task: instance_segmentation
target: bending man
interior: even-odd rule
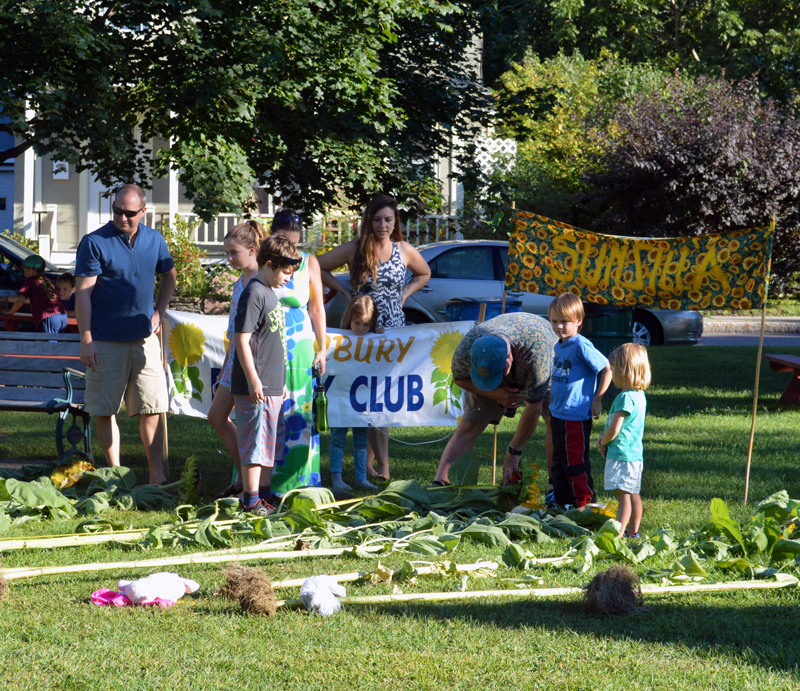
[[[516,409],[524,400],[526,404],[519,421],[515,435],[506,450],[503,461],[503,484],[512,484],[514,472],[519,472],[520,455],[535,429],[542,413],[550,382],[554,345],[557,339],[548,321],[539,316],[523,313],[502,315],[475,325],[465,336],[455,351],[452,362],[452,373],[455,383],[465,390],[464,411],[455,433],[446,446],[439,464],[434,484],[448,483],[448,470],[453,461],[471,451],[477,438],[489,423],[498,424],[506,409]],[[552,454],[550,438],[546,435],[546,450],[549,464]]]

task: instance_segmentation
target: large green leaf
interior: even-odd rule
[[[335,503],[336,500],[333,494],[329,489],[321,487],[310,487],[288,493],[285,504],[294,509],[315,509],[320,506]]]
[[[461,539],[467,538],[474,541],[479,542],[495,547],[505,547],[510,544],[510,540],[502,529],[496,526],[490,525],[484,525],[473,523],[460,532]]]
[[[538,543],[551,541],[551,538],[544,532],[541,521],[534,517],[521,514],[509,514],[507,518],[497,525],[507,531],[509,535],[521,538],[531,538]]]
[[[781,538],[776,543],[772,550],[771,556],[772,562],[778,562],[794,558],[798,555],[800,555],[800,541]]]
[[[771,495],[757,504],[754,510],[754,514],[762,514],[774,518],[781,523],[791,517],[798,515],[798,507],[800,507],[800,501],[790,498],[786,490],[782,490]]]
[[[480,461],[474,452],[470,452],[455,459],[449,469],[448,474],[452,485],[474,485],[478,483],[480,467],[481,465]]]
[[[35,481],[25,482],[13,479],[6,480],[6,489],[12,500],[24,506],[38,509],[47,508],[59,509],[69,516],[74,516],[77,512],[71,501],[55,488],[48,477],[42,477]]]
[[[404,549],[408,551],[429,556],[437,556],[441,554],[447,553],[448,549],[445,545],[436,538],[432,536],[419,536],[410,540]]]
[[[104,491],[108,489],[118,488],[122,490],[132,490],[136,484],[136,477],[135,473],[131,468],[123,466],[116,466],[99,468],[92,471],[84,472],[82,476],[82,482],[89,482],[88,486],[85,492],[87,495],[99,491]]]
[[[743,536],[736,522],[731,518],[726,503],[720,499],[714,498],[711,503],[710,510],[712,517],[712,524],[715,530],[722,533],[735,540],[741,548],[743,556],[747,554]]]
[[[364,516],[373,521],[377,521],[388,518],[392,518],[407,514],[403,507],[390,501],[384,501],[381,499],[373,498],[364,500],[358,507],[357,511]]]

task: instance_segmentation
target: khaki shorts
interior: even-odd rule
[[[124,399],[129,416],[160,413],[168,411],[168,401],[166,375],[162,362],[159,340],[154,333],[145,339],[126,341],[94,341],[97,348],[99,361],[96,372],[87,367],[86,374],[85,409],[92,415],[109,416],[118,414]]]
[[[505,412],[505,408],[497,402],[484,396],[472,393],[468,391],[464,391],[464,412],[462,419],[468,422],[475,423],[480,423],[485,425],[492,424],[499,424]],[[542,402],[543,404],[542,415],[549,418],[549,412],[550,392],[548,391]]]

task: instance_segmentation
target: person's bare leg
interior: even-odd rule
[[[98,441],[102,449],[107,465],[112,467],[120,465],[120,435],[115,416],[103,416],[95,415],[93,418],[93,424]]]
[[[367,474],[372,477],[383,480],[388,481],[389,477],[389,449],[388,428],[378,428],[370,427],[369,432],[369,443],[367,465]],[[377,460],[378,465],[377,469],[374,469],[373,460]]]
[[[230,414],[234,407],[234,401],[233,396],[227,387],[218,386],[207,416],[209,422],[220,437],[236,467],[238,476],[234,486],[241,491],[242,486],[241,473],[241,464],[238,446],[236,427],[230,418]]]
[[[620,535],[621,537],[624,533],[631,516],[631,494],[619,489],[615,489],[615,495],[618,502],[618,507],[616,516],[616,520],[620,523]]]
[[[164,430],[160,420],[160,414],[140,414],[139,419],[140,434],[147,458],[149,474],[149,484],[159,485],[166,480],[163,464],[163,452]]]
[[[632,535],[639,532],[643,512],[643,508],[641,498],[639,494],[631,494],[631,501],[632,508],[631,519],[631,527],[630,534]]]
[[[448,482],[448,472],[450,467],[455,460],[473,449],[477,437],[483,432],[487,425],[486,423],[474,422],[468,422],[463,420],[458,425],[456,431],[448,442],[443,453],[438,467],[436,472],[435,481]]]

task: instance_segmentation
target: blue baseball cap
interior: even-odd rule
[[[486,391],[493,390],[499,387],[505,373],[507,359],[509,350],[507,341],[496,335],[484,335],[475,340],[470,349],[471,367],[471,381],[478,389]]]

